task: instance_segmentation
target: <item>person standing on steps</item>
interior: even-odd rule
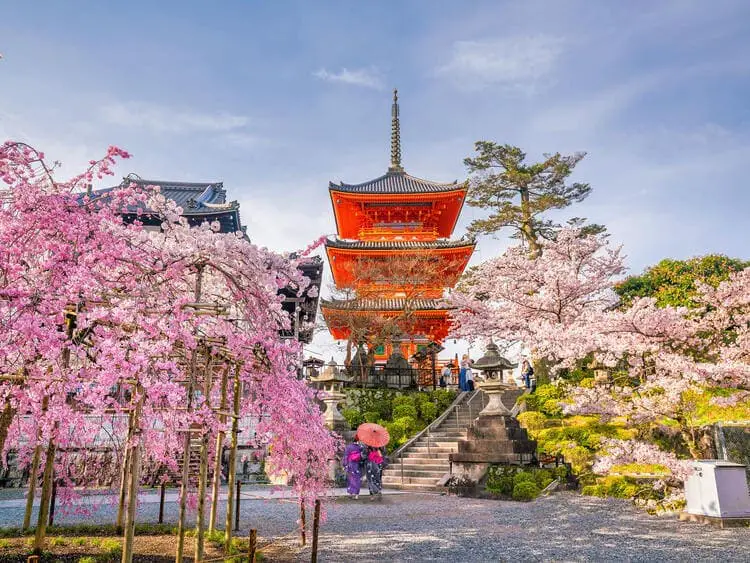
[[[527,359],[524,359],[522,363],[521,370],[521,375],[525,386],[528,390],[532,391],[532,380],[534,373],[534,371]]]
[[[474,376],[472,368],[473,360],[469,360],[469,363],[466,369],[465,382],[466,380],[466,391],[474,391],[475,387]]]
[[[444,389],[451,384],[451,377],[452,373],[450,364],[446,364],[442,369],[440,378],[439,383],[440,387]]]
[[[459,374],[459,391],[467,391],[467,383],[466,378],[467,370],[470,369],[470,362],[468,354],[464,354],[461,360]]]

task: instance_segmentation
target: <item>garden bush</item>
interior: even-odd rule
[[[433,421],[437,417],[438,409],[437,405],[431,402],[424,402],[419,405],[420,416],[423,420],[428,423]]]
[[[523,470],[515,473],[513,480],[514,486],[519,483],[524,482],[536,483],[536,481],[534,473],[530,471]]]
[[[503,466],[490,466],[487,473],[486,488],[489,492],[506,496],[511,496],[513,489],[513,479],[515,472],[514,468]]]
[[[528,431],[533,432],[541,430],[544,428],[547,418],[544,414],[536,411],[527,411],[519,414],[517,418],[522,427],[527,429]]]
[[[522,481],[514,485],[512,493],[512,499],[519,501],[528,501],[532,500],[538,496],[540,492],[540,490],[534,481]]]
[[[381,413],[377,411],[368,411],[363,414],[364,421],[370,423],[375,423],[379,420],[381,420]]]
[[[354,408],[346,408],[341,411],[342,415],[346,420],[350,428],[354,429],[360,425],[364,420],[362,415],[358,409]]]
[[[540,489],[544,489],[554,480],[554,476],[551,470],[545,469],[540,469],[534,472],[535,480]]]
[[[410,417],[416,420],[418,417],[418,412],[416,406],[413,404],[401,404],[394,407],[392,411],[393,413],[393,419],[396,420],[403,417]]]

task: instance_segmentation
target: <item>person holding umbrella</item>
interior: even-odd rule
[[[390,438],[387,430],[382,426],[372,423],[366,423],[359,426],[357,430],[357,435],[362,443],[367,444],[367,454],[365,464],[369,492],[373,501],[376,496],[382,496],[382,471],[388,465],[384,448],[388,443]]]
[[[345,448],[343,457],[342,464],[346,472],[347,480],[347,492],[353,499],[358,499],[361,486],[362,472],[364,468],[367,454],[367,446],[360,442],[357,434],[354,434],[354,441]]]

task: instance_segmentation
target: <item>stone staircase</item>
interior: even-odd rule
[[[458,452],[458,441],[467,437],[467,429],[488,401],[486,395],[480,391],[461,393],[450,407],[427,428],[390,457],[390,466],[383,472],[383,486],[387,488],[408,490],[427,491],[435,490],[450,471],[449,454]],[[503,397],[503,403],[511,409],[523,390],[508,390]]]

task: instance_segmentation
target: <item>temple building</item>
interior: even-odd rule
[[[451,240],[468,188],[466,183],[440,183],[413,177],[405,171],[401,162],[400,120],[397,92],[395,90],[392,108],[391,162],[387,172],[378,178],[358,184],[328,183],[338,235],[327,239],[326,251],[336,288],[344,297],[321,301],[321,310],[332,336],[338,340],[359,340],[353,344],[367,343],[373,350],[375,362],[384,363],[398,345],[404,357],[409,358],[430,343],[441,344],[450,330],[449,309],[442,301],[445,289],[455,286],[476,247],[473,239]],[[387,335],[377,333],[390,323]],[[372,327],[368,334],[367,323]]]
[[[222,182],[183,182],[152,180],[146,180],[135,174],[130,174],[123,178],[121,185],[126,186],[132,183],[142,186],[158,186],[162,195],[176,203],[182,210],[182,215],[191,226],[197,226],[205,222],[218,222],[220,233],[229,233],[242,232],[247,239],[246,227],[241,224],[240,215],[240,204],[235,200],[227,201],[227,193]],[[292,330],[282,332],[283,337],[294,338],[306,344],[311,343],[318,304],[318,297],[297,297],[294,288],[283,288],[278,292],[284,297],[282,308],[292,317]],[[322,280],[323,263],[319,256],[310,256],[300,264],[300,270],[319,290]],[[133,213],[124,213],[124,219],[129,222],[137,220],[143,223],[146,228],[160,229],[162,219],[144,208],[139,215],[134,208]],[[114,187],[95,191],[97,196],[104,196]]]

